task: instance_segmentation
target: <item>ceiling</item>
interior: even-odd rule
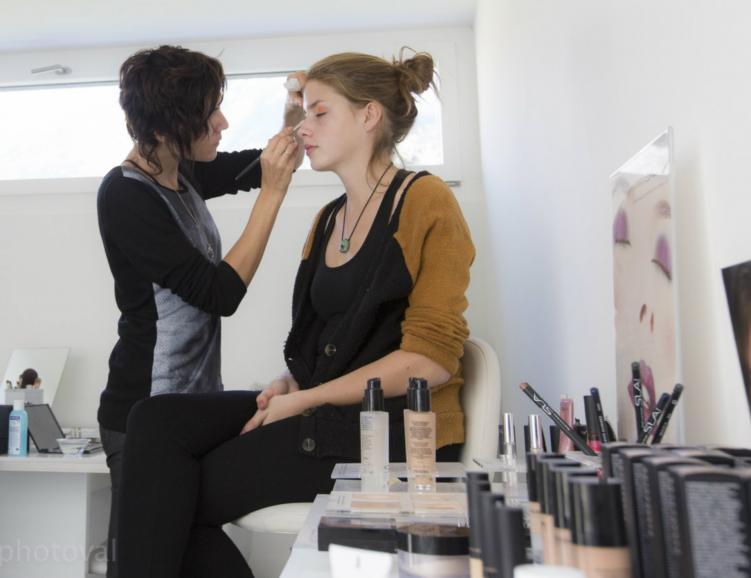
[[[473,26],[476,0],[386,0],[370,1],[318,0],[311,2],[296,0],[275,0],[262,2],[247,0],[0,0],[0,52],[36,50],[70,47],[200,40],[216,38],[295,35],[341,31],[440,26]]]

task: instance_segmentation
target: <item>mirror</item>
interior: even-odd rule
[[[40,387],[43,392],[43,402],[52,405],[70,349],[62,346],[56,348],[39,348],[17,349],[13,350],[7,365],[0,389],[5,389],[6,381],[10,381],[14,387],[22,373],[29,369],[34,369],[41,381]]]

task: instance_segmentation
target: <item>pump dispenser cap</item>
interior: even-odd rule
[[[25,403],[23,399],[18,399],[13,401],[13,411],[21,411],[25,409]]]
[[[366,390],[365,388],[362,404],[362,411],[368,412],[371,411],[384,411],[384,395],[381,386],[381,382],[379,378],[372,378],[367,381]]]
[[[409,410],[420,412],[427,412],[431,411],[431,399],[430,390],[426,379],[417,377],[410,377],[407,395],[407,406]]]

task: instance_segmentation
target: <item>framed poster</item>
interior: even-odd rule
[[[637,438],[632,367],[637,364],[642,386],[641,419],[646,422],[657,400],[663,392],[670,393],[679,378],[678,322],[675,266],[673,212],[673,195],[671,183],[672,131],[668,128],[610,176],[613,210],[613,242],[617,401],[618,411],[618,437],[632,442]],[[676,439],[677,424],[673,424],[663,442]]]

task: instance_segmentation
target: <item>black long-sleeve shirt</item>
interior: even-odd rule
[[[237,184],[233,178],[260,153],[257,149],[233,153],[219,153],[214,162],[192,163],[180,168],[180,191],[164,188],[130,165],[115,167],[105,176],[98,191],[97,206],[100,232],[115,285],[116,302],[121,313],[118,328],[119,337],[110,357],[107,385],[101,396],[97,420],[104,428],[125,432],[129,410],[140,399],[160,393],[217,391],[222,389],[220,366],[220,316],[233,314],[247,291],[244,282],[222,258],[221,242],[217,228],[206,206],[206,199],[260,186],[260,165]]]

